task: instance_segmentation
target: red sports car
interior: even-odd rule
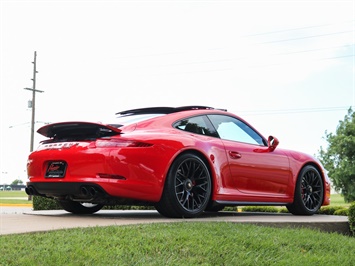
[[[330,204],[330,182],[321,164],[311,156],[302,153],[277,148],[278,140],[271,136],[266,139],[243,119],[225,110],[202,106],[186,106],[184,107],[154,107],[130,110],[117,113],[116,120],[108,124],[84,122],[67,122],[50,124],[40,128],[37,132],[49,138],[40,143],[38,149],[29,155],[27,168],[29,179],[26,189],[27,194],[56,199],[66,211],[79,214],[85,214],[97,212],[105,205],[152,205],[163,215],[169,217],[196,217],[205,211],[220,211],[226,206],[266,205],[285,206],[294,215],[313,215],[321,206]]]

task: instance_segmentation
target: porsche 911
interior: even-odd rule
[[[77,214],[89,214],[97,212],[106,205],[154,206],[157,211],[164,216],[192,218],[200,215],[204,212],[217,212],[228,206],[286,206],[289,212],[295,215],[314,215],[322,205],[330,205],[330,182],[324,169],[318,160],[304,153],[278,148],[279,140],[271,135],[267,139],[242,118],[225,110],[202,106],[184,106],[182,107],[149,107],[118,112],[112,121],[102,123],[74,121],[55,123],[43,126],[37,132],[47,138],[28,157],[27,169],[29,181],[26,187],[27,194],[55,199],[64,210]]]

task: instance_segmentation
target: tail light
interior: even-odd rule
[[[153,144],[148,143],[139,141],[132,140],[114,139],[99,139],[94,142],[92,142],[89,146],[89,148],[111,148],[134,147],[149,147],[153,145]]]

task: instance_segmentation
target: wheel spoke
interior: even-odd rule
[[[177,198],[179,202],[183,208],[189,211],[197,211],[208,201],[209,191],[211,185],[207,169],[200,161],[193,158],[188,158],[180,164],[175,176],[175,193]]]
[[[318,173],[311,170],[305,173],[302,178],[301,184],[301,188],[302,198],[304,205],[308,210],[313,210],[316,208],[318,208],[321,203],[322,199],[322,187],[321,178]]]

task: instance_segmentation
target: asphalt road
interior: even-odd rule
[[[283,226],[302,227],[317,228],[324,231],[331,232],[336,232],[346,234],[349,232],[348,218],[345,216],[323,215],[303,216],[296,216],[289,214],[259,213],[254,213],[246,212],[242,213],[232,212],[207,213],[198,218],[190,219],[173,219],[165,218],[155,211],[139,211],[103,210],[91,215],[75,215],[61,210],[49,211],[33,211],[31,207],[0,206],[0,211],[1,215],[0,222],[0,235],[36,232],[54,230],[69,228],[86,227],[105,226],[116,225],[116,226],[133,224],[154,223],[181,222],[200,222],[213,221],[218,222],[251,223],[261,225],[283,227]]]

